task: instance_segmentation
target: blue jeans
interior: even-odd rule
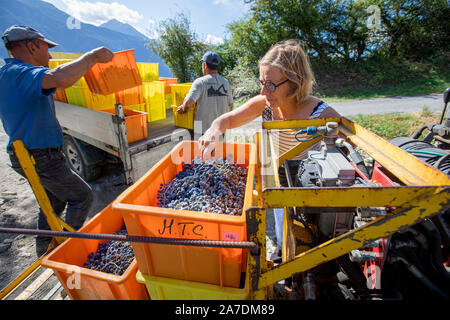
[[[86,219],[93,200],[93,192],[89,185],[79,176],[71,170],[61,150],[57,149],[37,149],[35,150],[29,150],[30,155],[34,158],[36,171],[47,194],[55,214],[59,217],[67,206],[65,222],[76,230],[81,227]],[[20,165],[18,160],[14,154],[10,154],[10,160],[13,169],[21,175],[26,177]],[[38,229],[50,229],[42,210],[40,208],[37,225]]]

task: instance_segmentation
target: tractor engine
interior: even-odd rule
[[[292,278],[291,291],[299,294],[299,299],[414,299],[426,295],[433,298],[450,298],[450,271],[448,267],[450,262],[450,233],[449,212],[442,212],[433,217],[406,229],[395,233],[386,238],[382,238],[338,258],[320,265]],[[315,134],[319,132],[324,136],[320,150],[308,150],[306,160],[286,160],[280,173],[280,182],[283,187],[314,188],[366,187],[395,186],[402,185],[402,182],[385,170],[380,165],[361,150],[355,150],[352,145],[337,135],[337,124],[327,123],[328,126],[302,130],[297,133]],[[298,221],[310,235],[311,243],[299,242],[312,248],[347,232],[360,227],[392,212],[395,208],[387,207],[333,207],[328,205],[323,207],[295,207],[291,213],[292,219]],[[448,149],[428,149],[432,145],[427,142],[427,150],[417,147],[426,143],[415,139],[398,138],[393,144],[398,140],[403,144],[399,147],[414,145],[407,150],[416,155],[428,157],[421,160],[448,174]],[[442,157],[430,164],[428,159],[437,155]]]
[[[374,296],[374,289],[379,288],[381,271],[386,255],[388,239],[380,239],[362,248],[358,249],[335,260],[305,272],[297,285],[302,293],[310,293],[301,298],[308,299],[314,299],[319,297],[357,299],[363,296]],[[307,159],[300,160],[286,160],[284,166],[285,172],[280,172],[280,182],[288,187],[313,188],[344,187],[358,187],[377,186],[381,185],[371,182],[370,178],[372,169],[366,166],[360,153],[355,150],[352,145],[336,135],[325,134],[319,150],[308,151]],[[302,223],[310,233],[312,241],[311,247],[316,246],[351,230],[359,227],[375,219],[388,213],[391,209],[382,207],[333,207],[299,207],[293,208],[292,218]],[[329,276],[330,273],[335,275],[330,280]],[[316,291],[317,296],[313,295],[312,291]],[[311,290],[312,286],[316,290]]]
[[[352,186],[357,182],[355,169],[339,150],[333,145],[323,145],[321,151],[309,151],[307,159],[299,162],[294,185],[296,187],[331,187]],[[315,224],[316,224],[321,237],[325,239],[329,239],[346,232],[352,227],[354,212],[353,207],[350,211],[327,212],[316,214]],[[313,215],[319,209],[305,209],[305,214]]]

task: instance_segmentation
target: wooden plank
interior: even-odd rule
[[[36,279],[18,296],[13,300],[27,300],[43,283],[51,277],[53,273],[52,269],[47,269]]]
[[[61,284],[58,280],[58,282],[46,295],[42,300],[50,300],[50,298],[61,288]]]

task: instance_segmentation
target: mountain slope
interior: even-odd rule
[[[143,40],[147,41],[148,39],[147,37],[138,31],[133,27],[129,24],[123,23],[115,19],[112,19],[100,25],[99,27],[106,28],[115,31],[120,32],[124,34],[132,36],[143,39]]]
[[[80,29],[72,28],[67,22],[70,16],[56,8],[52,4],[38,0],[15,0],[13,1],[3,2],[0,8],[0,29],[1,33],[13,24],[27,25],[35,28],[45,35],[49,39],[58,43],[60,45],[50,50],[57,52],[70,52],[83,53],[103,45],[113,51],[120,51],[130,49],[135,49],[134,54],[137,62],[155,62],[159,63],[159,72],[161,77],[171,77],[172,73],[162,59],[149,49],[145,47],[145,38],[122,33],[102,27],[98,27],[88,24],[80,23]],[[8,57],[7,52],[3,45],[0,45],[0,57]]]

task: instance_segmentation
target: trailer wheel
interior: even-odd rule
[[[69,136],[64,137],[63,151],[69,164],[70,168],[80,176],[86,181],[91,181],[96,179],[100,176],[101,172],[101,168],[96,165],[87,165],[82,152],[80,150],[78,145],[74,142],[73,138]]]

